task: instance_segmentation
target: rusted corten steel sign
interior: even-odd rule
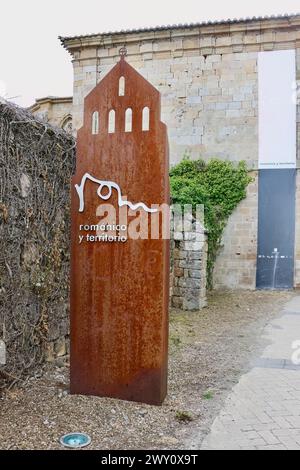
[[[72,180],[72,244],[71,267],[71,393],[104,396],[153,404],[161,404],[166,396],[167,384],[168,313],[169,293],[169,240],[163,238],[162,214],[158,206],[169,203],[168,146],[166,126],[160,121],[160,93],[131,67],[122,55],[120,60],[111,71],[87,96],[84,103],[84,125],[78,132],[76,173]],[[154,217],[159,223],[159,230],[151,228]],[[149,232],[147,237],[138,234],[141,227]],[[115,211],[116,219],[112,223]]]

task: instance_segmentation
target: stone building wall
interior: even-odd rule
[[[214,288],[226,288],[255,289],[256,273],[257,247],[257,237],[258,195],[258,176],[257,172],[252,172],[253,182],[248,186],[246,199],[242,201],[231,216],[224,231],[222,241],[222,245],[214,267]]]
[[[40,118],[54,126],[61,127],[68,132],[72,132],[72,124],[73,102],[73,97],[47,97],[45,98],[37,99],[34,105],[29,108],[33,115]]]
[[[257,53],[239,53],[217,54],[205,56],[185,55],[181,57],[138,61],[129,55],[127,60],[162,93],[162,120],[167,123],[169,135],[171,164],[177,164],[185,154],[195,158],[201,157],[206,158],[216,157],[238,161],[242,159],[247,160],[249,168],[255,168],[258,157],[258,150],[257,141],[253,138],[257,133]],[[95,72],[91,72],[91,66],[82,65],[77,67],[74,62],[74,94],[73,125],[77,129],[81,126],[83,98],[96,84]],[[103,78],[115,62],[111,59],[109,64],[104,64],[100,61],[98,77]],[[127,47],[130,55],[130,46]]]
[[[249,170],[257,171],[258,167],[258,80],[257,61],[259,52],[292,49],[296,49],[298,81],[300,70],[300,14],[288,17],[249,20],[154,29],[66,38],[61,38],[62,43],[73,57],[74,79],[73,125],[76,130],[82,126],[83,99],[89,92],[107,73],[119,59],[119,49],[125,44],[128,52],[127,60],[161,92],[162,120],[168,125],[171,165],[178,163],[185,154],[194,158],[201,157],[207,159],[214,157],[233,161],[246,160]],[[223,237],[223,246],[217,260],[214,279],[216,287],[242,287],[251,289],[255,287],[257,223],[257,182],[249,187],[247,200],[243,201],[230,218]],[[297,267],[295,283],[300,284],[300,253],[297,247]],[[300,113],[298,109],[298,143],[300,142]],[[300,154],[298,149],[298,167]]]

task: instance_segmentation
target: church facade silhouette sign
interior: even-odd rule
[[[72,179],[71,318],[71,393],[117,398],[158,405],[162,403],[167,392],[168,309],[169,299],[169,239],[168,216],[163,218],[163,206],[168,214],[169,200],[169,175],[167,128],[160,120],[160,93],[128,64],[123,51],[120,60],[84,100],[84,126],[78,131],[76,172]]]

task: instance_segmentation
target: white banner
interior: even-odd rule
[[[283,50],[285,51],[265,52],[259,53],[258,60],[259,100],[259,169],[284,169],[296,167],[296,103],[295,95],[296,73],[296,61],[295,50]]]

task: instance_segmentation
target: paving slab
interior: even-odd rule
[[[223,408],[214,422],[208,435],[202,443],[201,450],[217,450],[221,449],[230,450],[295,450],[300,449],[300,296],[297,296],[286,304],[279,317],[268,324],[264,332],[264,337],[267,341],[268,345],[260,357],[253,360],[252,368],[249,372],[243,375],[228,397]]]

